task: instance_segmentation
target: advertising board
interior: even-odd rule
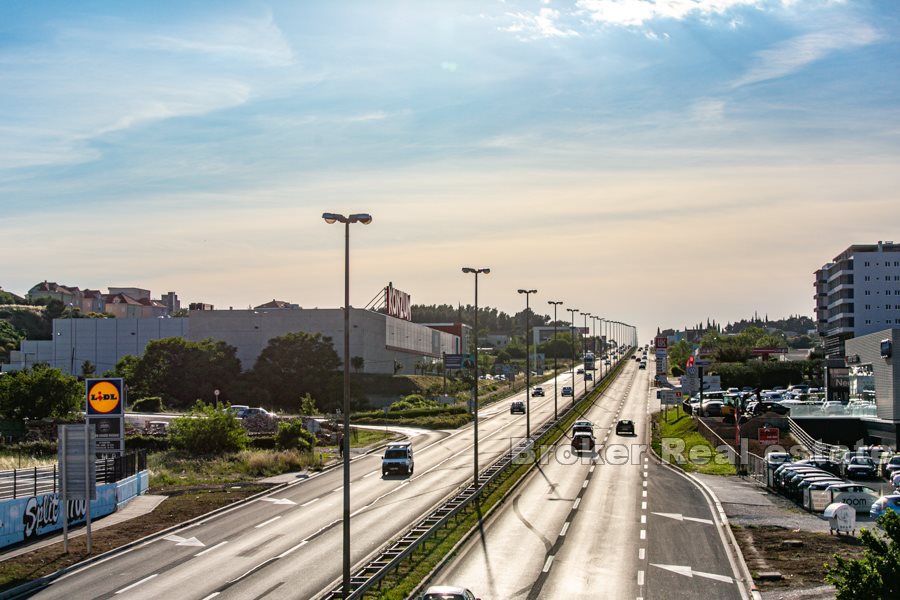
[[[388,315],[408,321],[412,321],[411,308],[411,299],[409,294],[393,288],[392,282],[385,287],[385,310]]]
[[[92,427],[96,433],[96,457],[100,458],[124,454],[124,382],[122,378],[85,379],[86,399],[86,418],[88,425]]]
[[[780,437],[780,430],[775,427],[762,427],[758,429],[758,440],[760,444],[765,446],[768,445],[778,444]]]

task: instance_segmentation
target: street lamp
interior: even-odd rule
[[[575,344],[574,340],[576,327],[574,320],[574,314],[580,310],[576,308],[567,308],[566,311],[570,312],[571,335],[572,359],[571,367],[572,385],[572,402],[575,403],[575,374],[574,370],[575,358]]]
[[[530,440],[530,395],[531,393],[530,380],[530,303],[529,305],[530,294],[538,292],[532,288],[531,290],[519,289],[517,293],[526,295],[526,330],[525,334],[526,340],[526,438]]]
[[[349,373],[350,361],[349,334],[350,328],[349,311],[349,226],[352,222],[366,225],[372,222],[371,214],[364,213],[352,214],[346,217],[340,214],[332,213],[323,213],[322,217],[328,225],[337,222],[345,224],[345,260],[343,325],[344,329],[343,346],[343,437],[341,441],[343,461],[343,598],[347,598],[351,594],[350,583],[350,468],[349,435],[350,396]]]
[[[554,309],[554,332],[553,336],[554,344],[554,420],[558,420],[557,397],[558,360],[556,343],[557,339],[557,328],[558,324],[557,313],[557,306],[564,303],[561,301],[552,301],[552,300],[547,303],[553,305]]]
[[[593,350],[595,357],[594,365],[596,371],[596,363],[598,359],[597,341],[596,332],[596,324],[597,320],[602,320],[602,318],[595,315],[591,316],[592,322],[592,330]],[[592,390],[596,387],[597,379],[595,376],[593,379]],[[602,363],[601,365],[601,377],[602,375]]]
[[[473,481],[474,489],[477,490],[479,486],[478,451],[478,341],[478,274],[490,274],[490,268],[477,268],[463,267],[461,272],[474,274],[475,278],[475,297],[474,334],[474,388],[473,393],[474,397],[473,402],[474,426],[474,447],[473,462],[474,476]]]

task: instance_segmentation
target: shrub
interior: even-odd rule
[[[155,396],[140,398],[132,403],[131,410],[134,412],[163,412],[165,409],[163,405],[161,397]]]
[[[254,450],[274,450],[276,447],[276,437],[273,435],[255,435],[250,437],[249,447]]]
[[[190,415],[174,419],[170,429],[169,440],[174,448],[197,454],[212,454],[234,452],[245,449],[248,444],[248,433],[231,411],[217,410],[215,406],[198,401]]]
[[[311,450],[315,443],[315,439],[314,435],[306,430],[301,419],[294,420],[279,423],[275,437],[277,447],[282,450],[291,449],[297,449],[303,451]]]
[[[391,412],[403,411],[413,409],[418,409],[439,407],[439,405],[436,401],[430,400],[418,394],[413,394],[403,397],[399,400],[392,403],[389,410]]]
[[[170,442],[167,436],[158,436],[150,435],[136,434],[126,436],[125,445],[126,451],[139,450],[146,450],[150,452],[156,452],[167,451],[170,446]]]

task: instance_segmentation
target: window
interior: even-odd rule
[[[864,264],[864,266],[868,267],[870,266],[870,262],[869,261],[865,261]]]
[[[865,320],[865,324],[871,324],[871,320],[867,319]]]
[[[865,305],[865,310],[871,310],[871,305],[867,305],[869,304]]]
[[[870,295],[870,290],[865,290],[863,294],[867,296]]]
[[[865,277],[864,275],[864,281],[870,281],[870,276],[866,275]]]

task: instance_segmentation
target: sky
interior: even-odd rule
[[[372,224],[350,226],[351,304],[362,307],[390,281],[420,304],[473,303],[474,281],[460,267],[489,267],[492,273],[479,278],[479,302],[512,313],[525,308],[520,288],[534,289],[532,309],[551,315],[548,301],[635,325],[645,341],[660,327],[684,327],[710,317],[724,323],[753,315],[814,315],[813,272],[851,244],[900,239],[900,2],[856,0],[701,0],[209,2],[4,2],[0,12],[0,287],[21,295],[43,279],[88,289],[130,285],[235,310],[279,298],[308,308],[341,306],[343,299],[343,230],[320,219],[323,212],[371,213]]]

